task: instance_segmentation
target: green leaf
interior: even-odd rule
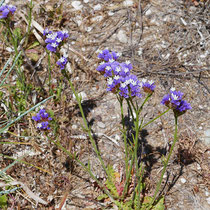
[[[0,195],[0,208],[3,209],[7,209],[7,196],[6,195],[2,195],[1,197]]]
[[[164,197],[161,197],[156,204],[153,209],[156,210],[164,210],[165,209],[164,202]]]
[[[109,197],[105,194],[102,194],[98,196],[97,199],[97,200],[101,201]]]
[[[40,45],[41,44],[37,41],[33,42],[27,49],[31,49],[35,48],[35,47]]]

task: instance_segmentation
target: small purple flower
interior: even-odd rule
[[[4,5],[0,7],[0,19],[6,19],[8,16],[13,15],[16,10],[16,7],[12,5]]]
[[[147,79],[142,79],[142,88],[144,91],[145,92],[150,94],[153,93],[155,88],[154,81],[150,80],[150,81],[145,80]]]
[[[31,118],[37,122],[37,128],[43,130],[48,130],[50,129],[49,124],[49,122],[47,122],[52,120],[51,116],[50,118],[49,115],[45,110],[46,109],[40,109],[40,111],[35,115],[37,116],[34,116]]]
[[[107,62],[110,60],[112,60],[112,59],[116,61],[120,55],[120,53],[117,53],[113,51],[114,52],[110,52],[108,51],[110,50],[106,49],[102,51],[101,51],[98,56],[98,58],[102,59]]]
[[[65,68],[65,66],[67,63],[67,57],[64,56],[62,57],[56,62],[60,67],[61,70]]]
[[[142,94],[141,96],[140,89],[140,82],[137,77],[138,76],[132,75],[130,75],[126,77],[122,77],[119,89],[120,90],[119,94],[123,97],[126,98],[133,97],[137,96],[137,97],[141,98]]]
[[[46,48],[50,51],[52,52],[56,52],[58,47],[59,48],[62,45],[65,40],[66,39],[70,36],[69,35],[67,31],[59,31],[55,32],[49,31],[50,30],[46,28],[43,33],[44,36],[46,36],[45,43],[47,44]]]
[[[192,109],[191,105],[184,100],[182,98],[184,94],[180,91],[177,91],[173,88],[171,88],[170,93],[164,96],[161,102],[161,104],[165,105],[170,108],[174,110],[174,111],[177,115],[177,116],[181,115],[187,111],[188,110]]]

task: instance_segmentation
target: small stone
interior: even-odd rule
[[[127,43],[128,39],[126,34],[124,30],[119,30],[119,31],[117,35],[118,38],[120,42],[125,43]]]
[[[84,3],[88,3],[90,1],[88,0],[83,0]]]
[[[123,3],[123,5],[128,7],[133,5],[133,0],[125,0]]]
[[[138,53],[138,54],[140,57],[143,53],[143,48],[139,48]]]
[[[103,122],[99,122],[97,123],[98,127],[99,127],[103,129],[106,127],[104,123]]]
[[[209,197],[206,199],[208,204],[210,205],[210,197]]]
[[[74,7],[75,10],[80,10],[84,7],[83,6],[80,1],[74,1],[70,4]]]
[[[93,9],[96,11],[99,10],[101,10],[102,6],[100,4],[96,4],[98,5],[95,5]]]
[[[209,196],[209,192],[207,191],[205,191],[205,196],[209,197],[207,196]]]
[[[181,178],[180,180],[182,184],[186,183],[186,179],[185,178]]]
[[[204,133],[204,140],[205,144],[210,145],[210,129],[209,128],[205,130]]]
[[[151,15],[149,14],[153,14],[152,13],[151,9],[148,9],[145,13],[146,16]]]
[[[74,130],[78,128],[78,126],[74,124],[73,126],[72,124],[72,129],[74,129]]]
[[[201,170],[201,167],[198,163],[197,166],[197,170]]]

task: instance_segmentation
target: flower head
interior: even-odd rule
[[[170,93],[164,96],[161,102],[161,104],[165,105],[170,108],[174,110],[174,111],[178,116],[183,114],[184,113],[188,110],[192,109],[191,105],[184,100],[182,98],[184,94],[180,91],[176,91],[173,87],[170,91]]]
[[[34,116],[31,118],[37,122],[37,128],[43,130],[48,130],[50,129],[49,124],[49,122],[47,122],[52,120],[51,116],[50,118],[49,115],[45,110],[46,109],[40,109],[40,111]]]
[[[59,31],[55,32],[49,31],[50,30],[46,28],[43,33],[44,36],[46,36],[45,43],[47,44],[46,48],[50,51],[52,52],[56,52],[58,47],[59,48],[62,45],[65,40],[66,39],[70,36],[69,35],[67,31]]]
[[[63,56],[56,62],[58,65],[59,65],[61,70],[65,68],[65,66],[67,63],[67,57]]]
[[[16,10],[16,7],[12,5],[4,5],[0,7],[0,19],[5,19],[11,15],[13,15]]]
[[[150,80],[150,81],[145,80],[147,79],[142,79],[142,83],[141,84],[142,88],[144,91],[145,92],[150,94],[153,93],[155,88],[154,81]]]
[[[128,75],[130,76],[122,77],[121,76],[121,81],[119,89],[120,90],[119,94],[123,97],[125,98],[134,97],[136,96],[140,98],[142,96],[140,92],[140,82],[137,77],[138,76],[132,75]]]

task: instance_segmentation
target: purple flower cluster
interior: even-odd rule
[[[6,19],[9,15],[13,15],[16,10],[16,7],[12,5],[4,5],[0,7],[0,19]]]
[[[102,59],[102,61],[97,68],[97,71],[104,75],[105,78],[107,78],[107,87],[108,85],[107,91],[110,91],[114,93],[119,93],[119,95],[125,98],[133,97],[138,96],[136,97],[141,97],[142,95],[140,94],[141,88],[142,87],[144,91],[148,93],[152,93],[153,92],[155,87],[154,82],[151,81],[147,82],[146,81],[141,83],[136,76],[130,73],[132,69],[132,64],[128,61],[120,63],[116,60],[119,58],[120,54],[115,52],[111,52],[107,49],[104,49],[98,56],[98,58]]]
[[[142,85],[141,83],[142,87],[142,88],[144,91],[145,92],[150,94],[153,93],[156,86],[154,85],[154,81],[150,80],[150,81],[145,80],[147,79],[142,79]]]
[[[175,88],[171,88],[170,93],[164,96],[161,102],[161,104],[165,105],[170,108],[174,110],[178,115],[180,115],[187,111],[188,110],[192,109],[191,105],[186,101],[182,99],[183,95],[184,94],[180,91],[176,91]]]
[[[37,116],[33,116],[32,119],[36,121],[38,124],[37,123],[37,128],[41,130],[48,130],[50,129],[49,124],[49,122],[47,122],[52,120],[51,116],[50,118],[49,115],[45,110],[46,109],[40,109],[40,111],[35,115]]]
[[[70,36],[69,35],[67,31],[60,31],[54,32],[50,31],[47,29],[45,29],[43,33],[44,36],[46,36],[45,43],[47,44],[46,48],[50,51],[52,52],[56,52],[57,48],[58,48],[62,45],[65,40],[66,39]]]
[[[65,68],[65,66],[67,63],[67,57],[66,56],[62,56],[56,63],[59,65],[61,70]]]

